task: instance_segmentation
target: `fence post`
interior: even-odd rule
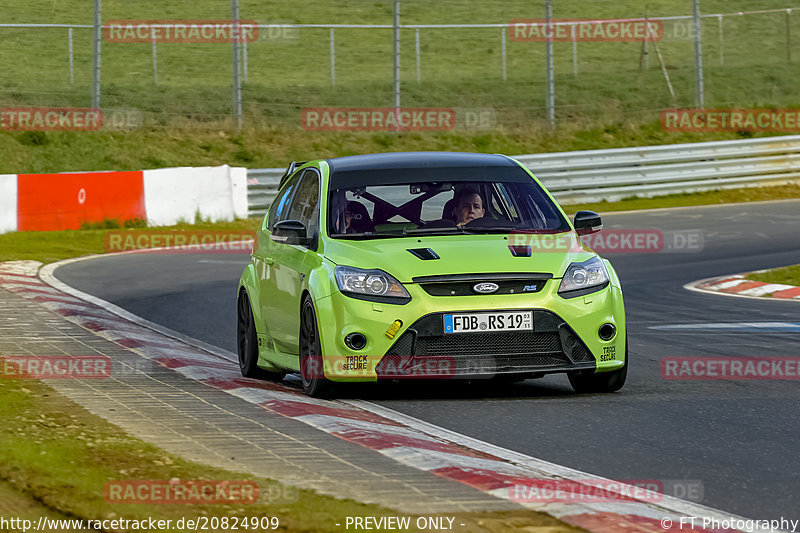
[[[786,9],[786,43],[787,49],[786,47],[787,57],[787,63],[791,63],[791,40],[790,25],[791,9]]]
[[[573,49],[573,73],[576,78],[578,76],[577,55],[577,44],[576,25],[571,23],[571,33]]]
[[[416,60],[416,67],[417,83],[419,84],[421,79],[420,66],[420,32],[419,28],[416,28],[415,33],[415,38]]]
[[[152,31],[152,27],[151,25],[152,43],[152,50],[153,72],[153,80],[154,86],[157,86],[157,80],[158,82],[157,73],[157,62],[156,41],[155,32]]]
[[[645,27],[647,28],[647,34],[645,38],[642,43],[642,47],[640,59],[640,71],[649,69],[649,48],[648,43],[650,39],[649,21],[648,12],[646,8],[644,16]]]
[[[335,51],[334,30],[333,26],[330,29],[330,62],[331,78],[331,82],[335,87]]]
[[[553,47],[553,41],[552,37],[548,37],[546,41],[546,77],[547,81],[546,98],[547,117],[551,127],[555,127],[554,96],[554,70]],[[552,0],[546,0],[546,27],[551,36],[553,31],[552,22]]]
[[[507,80],[506,45],[506,34],[507,28],[501,28],[501,44],[502,66],[502,77],[503,81]]]
[[[699,11],[699,0],[693,0],[693,12],[695,35],[696,82],[697,86],[697,95],[696,95],[698,107],[703,108],[704,106],[703,68],[702,62],[701,39],[701,31]]]
[[[394,0],[393,4],[393,67],[394,89],[394,103],[396,113],[399,112],[400,104],[400,58],[399,15],[399,0]]]
[[[100,97],[101,39],[101,0],[94,0],[94,7],[93,36],[93,60],[92,75],[91,102],[92,108],[97,109],[100,107]]]
[[[74,72],[73,49],[73,28],[70,27],[68,30],[68,43],[69,61],[69,65],[70,85],[74,85]]]
[[[246,38],[242,38],[242,60],[243,78],[243,82],[247,84],[248,78],[248,48],[247,46],[248,42]]]
[[[242,126],[242,113],[241,90],[241,84],[239,72],[240,71],[239,62],[239,39],[232,39],[233,57],[233,111],[237,126],[237,130],[241,130]],[[232,0],[232,18],[234,24],[238,24],[239,16],[238,0]]]

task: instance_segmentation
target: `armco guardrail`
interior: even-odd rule
[[[739,187],[770,185],[800,181],[800,136],[781,136],[741,140],[554,153],[513,156],[534,173],[559,201],[565,204],[606,200],[612,201],[631,196],[653,196],[676,193]],[[285,169],[254,169],[248,171],[248,193],[250,216],[263,215],[275,194],[278,182]]]
[[[279,181],[286,169],[267,168],[265,169],[248,169],[247,177],[248,187],[248,209],[250,217],[263,216],[274,198],[277,192]]]

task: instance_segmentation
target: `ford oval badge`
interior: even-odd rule
[[[487,293],[492,293],[498,290],[499,286],[495,283],[489,282],[483,282],[477,284],[473,286],[473,290],[478,293],[489,294]]]

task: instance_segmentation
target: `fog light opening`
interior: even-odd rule
[[[347,347],[356,351],[361,350],[366,346],[367,340],[364,334],[360,333],[350,333],[345,337],[344,341]]]
[[[598,333],[600,338],[605,341],[611,340],[614,336],[616,332],[616,329],[614,325],[610,323],[607,323],[602,325],[599,329]]]

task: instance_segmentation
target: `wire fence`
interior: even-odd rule
[[[103,129],[276,127],[334,131],[453,130],[513,130],[520,127],[658,120],[662,109],[701,107],[783,107],[797,104],[796,81],[800,68],[800,5],[775,8],[775,1],[705,0],[695,18],[691,0],[663,0],[656,8],[632,1],[609,2],[596,0],[558,2],[547,17],[549,2],[482,2],[402,0],[309,1],[301,8],[274,2],[197,0],[187,7],[148,0],[117,0],[92,9],[74,0],[56,4],[43,0],[34,0],[11,7],[0,22],[0,67],[9,74],[0,82],[0,106],[4,109],[100,108]],[[36,114],[16,114],[16,126],[35,125]],[[7,116],[2,129],[12,129]]]

